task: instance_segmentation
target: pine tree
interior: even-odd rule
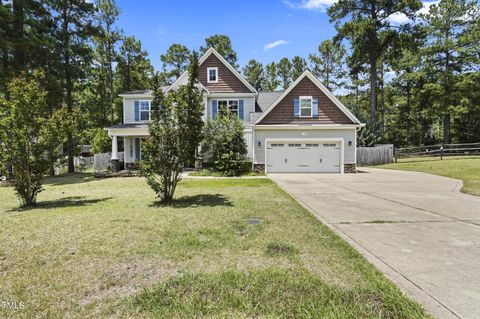
[[[270,62],[272,63],[266,65],[265,70],[265,79],[262,88],[262,90],[267,91],[276,91],[278,88],[280,84],[278,77],[277,69],[277,65],[273,62]]]
[[[160,59],[163,64],[162,68],[163,68],[162,72],[164,75],[165,80],[165,84],[171,85],[187,68],[189,62],[190,52],[188,48],[180,44],[172,44],[167,50],[166,54],[160,55]]]
[[[243,74],[248,82],[258,91],[262,89],[264,86],[265,77],[264,72],[263,65],[259,62],[254,59],[248,60],[248,64],[243,67]]]
[[[292,59],[291,63],[292,67],[292,81],[294,81],[301,76],[302,73],[307,70],[307,63],[305,59],[299,56],[294,56]]]
[[[342,44],[336,44],[331,40],[325,40],[318,46],[318,54],[310,54],[309,56],[312,73],[325,85],[325,87],[331,91],[344,87],[347,74],[345,67],[346,50]]]
[[[238,69],[237,58],[237,53],[233,50],[230,38],[226,35],[222,35],[216,34],[205,39],[205,45],[200,48],[200,52],[203,54],[210,48],[214,48],[221,56],[225,58],[227,62],[231,64],[234,67]]]
[[[369,68],[370,86],[370,122],[375,132],[377,125],[377,99],[378,77],[378,62],[383,53],[399,32],[409,27],[407,25],[393,26],[388,18],[394,14],[403,14],[409,17],[413,17],[415,11],[419,9],[421,5],[420,1],[416,0],[397,0],[393,1],[371,0],[366,1],[360,0],[340,0],[331,6],[328,11],[331,21],[334,21],[338,33],[335,40],[349,39],[353,51],[352,55],[362,63],[368,64]],[[380,36],[382,32],[387,32],[387,36]]]
[[[280,86],[281,86],[283,90],[285,90],[289,87],[292,82],[292,64],[289,60],[288,58],[283,58],[278,62],[280,63],[276,64],[277,72],[280,82]]]

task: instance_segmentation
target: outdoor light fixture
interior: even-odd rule
[[[261,141],[259,139],[258,144],[259,148],[261,145]]]
[[[352,146],[352,142],[351,139],[348,143],[349,146]]]

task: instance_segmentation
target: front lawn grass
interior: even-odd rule
[[[20,210],[11,187],[0,187],[0,300],[24,303],[25,309],[0,308],[0,317],[17,318],[49,317],[96,318],[100,317],[169,318],[303,318],[420,318],[426,316],[420,306],[403,295],[395,286],[345,242],[338,237],[268,179],[185,180],[180,183],[173,206],[160,206],[142,177],[94,179],[84,174],[49,179],[44,191],[40,194],[38,208]]]
[[[405,170],[424,172],[444,176],[462,180],[464,185],[461,191],[470,194],[480,196],[480,157],[444,157],[443,160],[436,158],[417,158],[407,159],[391,164],[377,166],[375,167],[382,168]]]
[[[202,169],[200,170],[189,173],[191,174],[188,175],[193,176],[200,176],[204,177],[208,176],[215,177],[224,177],[224,175],[220,172],[215,171],[208,169]],[[266,176],[264,172],[260,172],[250,171],[242,174],[241,176]]]

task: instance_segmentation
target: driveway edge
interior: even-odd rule
[[[275,184],[287,194],[293,198],[303,207],[316,217],[316,218],[358,251],[363,256],[379,270],[403,292],[408,296],[422,305],[428,313],[438,318],[453,318],[458,319],[459,317],[444,305],[423,290],[378,257],[345,233],[335,225],[330,223],[317,213],[299,198],[289,192],[283,187],[271,179]],[[455,187],[457,192],[462,186],[460,182],[460,188]]]

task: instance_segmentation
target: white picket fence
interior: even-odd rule
[[[377,145],[373,147],[357,147],[357,165],[361,166],[374,165],[386,164],[394,162],[394,145],[390,144],[384,145]]]

